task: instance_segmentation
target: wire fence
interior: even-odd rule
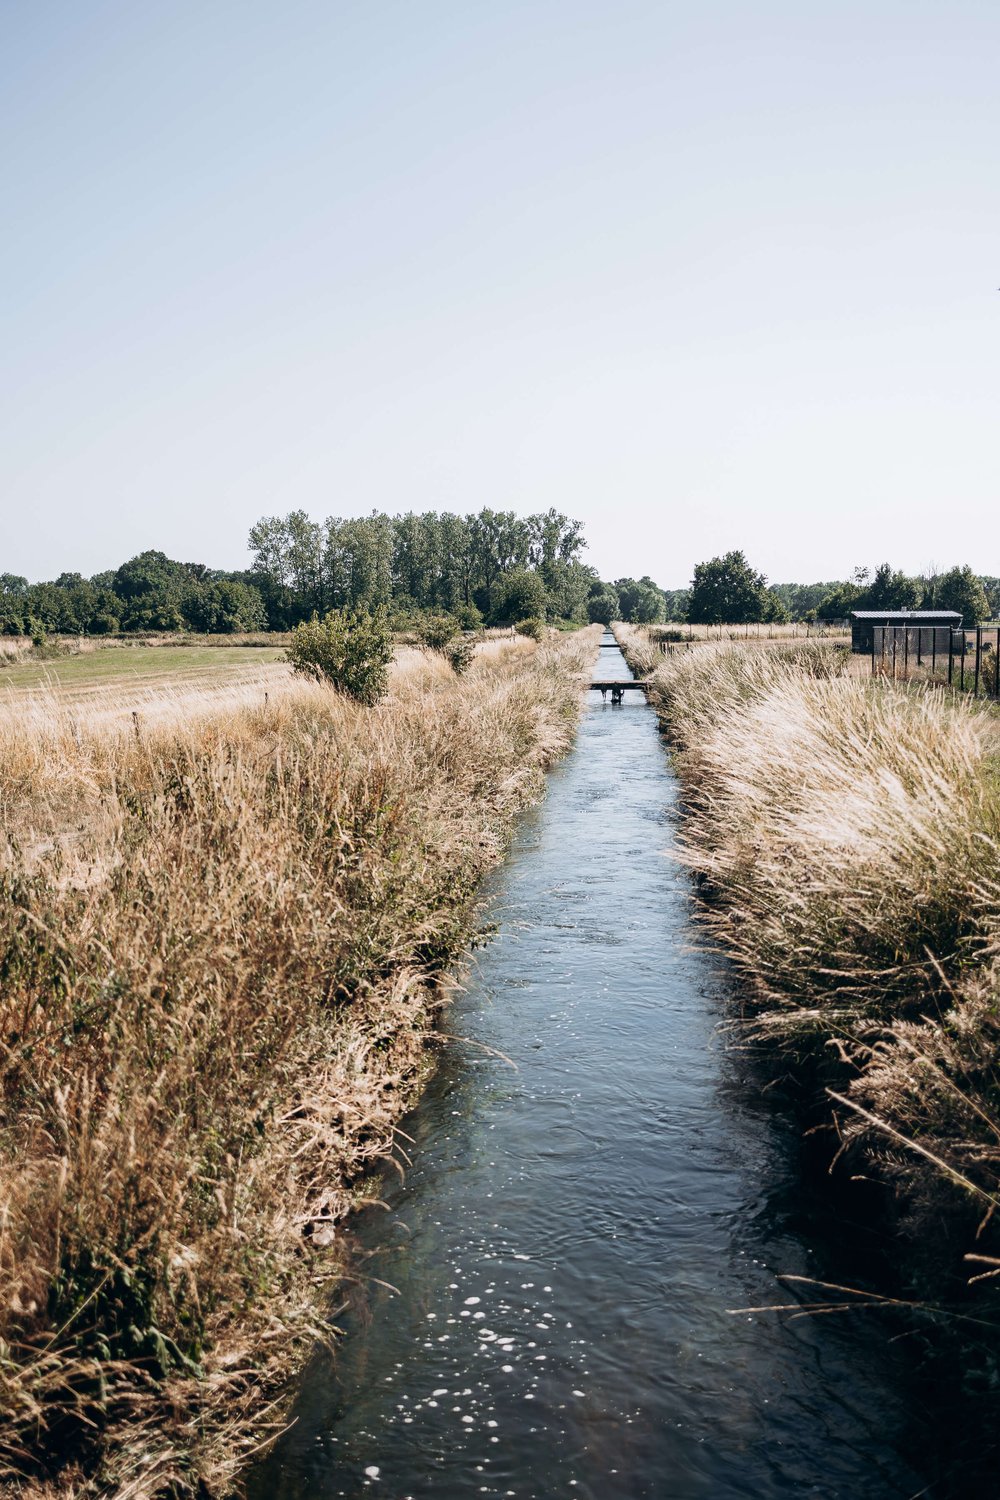
[[[871,659],[873,675],[888,677],[896,681],[935,681],[978,695],[1000,698],[1000,623],[992,623],[965,630],[942,626],[877,626],[873,628]]]

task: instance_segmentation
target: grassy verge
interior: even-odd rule
[[[59,702],[0,719],[0,974],[0,1173],[0,1472],[14,1494],[178,1496],[220,1492],[261,1431],[261,1406],[323,1330],[323,1292],[343,1269],[337,1228],[424,1079],[441,977],[470,938],[479,877],[503,855],[516,812],[541,792],[544,767],[569,744],[593,653],[594,632],[552,645],[486,653],[459,679],[441,659],[418,657],[396,675],[386,704],[368,711],[315,685],[286,680],[267,697],[183,700],[183,712],[135,720]]]
[[[703,922],[743,972],[750,1030],[820,1102],[835,1147],[853,1171],[888,1187],[887,1216],[901,1239],[908,1289],[954,1317],[998,1317],[1000,1151],[1000,720],[990,711],[936,690],[900,687],[854,675],[848,654],[832,645],[752,647],[713,645],[659,666],[651,696],[673,745],[685,792],[680,849],[707,894]]]

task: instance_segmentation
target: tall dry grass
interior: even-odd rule
[[[892,1182],[925,1272],[922,1290],[938,1297],[970,1274],[963,1255],[988,1253],[974,1226],[986,1217],[992,1256],[1000,1254],[990,1218],[1000,1199],[1000,726],[996,714],[938,690],[907,689],[853,675],[847,653],[831,645],[756,648],[722,644],[662,664],[651,694],[676,751],[685,792],[680,855],[698,875],[711,898],[703,910],[707,929],[743,970],[754,1032],[780,1047],[788,1065],[830,1090],[841,1138],[855,1150],[864,1172]]]
[[[591,633],[543,648],[488,655],[458,679],[442,661],[425,659],[396,674],[388,701],[369,711],[318,686],[296,681],[270,696],[139,718],[60,708],[0,720],[0,974],[0,1077],[0,1473],[15,1492],[143,1496],[215,1493],[256,1438],[262,1401],[324,1329],[320,1293],[342,1269],[340,1222],[371,1171],[391,1151],[395,1126],[424,1079],[441,977],[470,936],[478,879],[503,853],[516,812],[541,792],[544,768],[570,741],[594,649]]]
[[[850,632],[844,628],[804,623],[777,624],[755,623],[744,626],[714,625],[640,625],[617,621],[610,626],[615,638],[636,674],[644,677],[654,672],[666,656],[685,655],[692,651],[700,651],[707,645],[735,642],[761,648],[775,648],[795,642],[803,644],[825,642],[843,643],[850,639]]]
[[[618,621],[612,624],[611,630],[631,669],[636,676],[642,678],[649,676],[663,660],[663,656],[658,646],[653,640],[647,627]]]

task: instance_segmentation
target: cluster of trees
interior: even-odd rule
[[[423,611],[448,612],[468,626],[541,617],[586,621],[587,601],[598,575],[578,560],[584,544],[581,524],[555,511],[527,517],[485,510],[473,515],[429,514],[393,517],[377,513],[361,518],[312,522],[303,511],[260,520],[249,533],[254,565],[245,572],[224,572],[199,564],[178,562],[157,551],[146,551],[115,569],[88,578],[69,572],[50,582],[31,584],[24,577],[0,574],[0,633],[9,635],[80,634],[182,630],[223,633],[286,629],[336,608],[384,610],[401,622]]]
[[[613,620],[623,620],[633,623],[660,623],[666,618],[666,595],[647,574],[638,580],[627,577],[619,578],[612,583],[595,580],[591,585],[587,602],[587,617],[591,623],[609,624]]]
[[[538,615],[571,620],[586,618],[586,601],[597,574],[578,559],[585,545],[581,524],[554,510],[521,518],[513,512],[484,509],[476,514],[430,513],[393,516],[376,512],[367,517],[313,521],[303,511],[263,519],[250,530],[250,545],[254,559],[252,576],[262,594],[269,619],[276,628],[286,628],[332,609],[385,609],[398,616],[429,610],[497,624]]]
[[[789,611],[776,592],[768,587],[766,576],[754,570],[741,551],[734,551],[695,566],[686,616],[691,623],[717,624],[765,621],[782,622],[789,619]]]
[[[201,565],[175,562],[159,551],[146,551],[117,568],[87,579],[78,573],[63,573],[55,581],[32,584],[25,578],[9,574],[0,574],[0,634],[41,636],[49,632],[68,634],[112,634],[122,631],[160,631],[188,629],[201,632],[225,633],[266,629],[268,622],[261,593],[244,575],[224,573]]]
[[[335,609],[385,611],[397,626],[416,624],[421,616],[446,615],[465,627],[549,618],[580,623],[588,621],[726,623],[845,618],[853,609],[934,608],[958,610],[968,626],[1000,613],[1000,579],[975,575],[968,565],[911,577],[885,563],[875,569],[857,569],[847,582],[771,585],[738,550],[696,565],[690,589],[664,590],[648,575],[605,580],[579,559],[585,544],[580,523],[554,510],[528,517],[486,509],[475,514],[429,513],[312,520],[302,511],[262,519],[250,530],[251,569],[225,573],[148,550],[114,569],[88,579],[75,572],[38,585],[11,574],[0,574],[0,633],[11,635],[78,634],[186,630],[216,633],[286,630]]]
[[[957,566],[943,572],[931,567],[923,575],[911,577],[883,562],[875,571],[865,568],[856,569],[851,580],[832,586],[813,611],[817,618],[844,618],[853,610],[936,609],[958,611],[967,627],[994,616],[1000,605],[1000,580],[975,574],[969,565]]]
[[[944,572],[932,567],[913,578],[885,563],[874,569],[857,568],[849,581],[803,585],[789,584],[768,585],[764,575],[755,571],[742,552],[735,551],[696,565],[691,589],[683,600],[677,598],[677,614],[668,611],[666,618],[710,624],[846,618],[855,609],[945,609],[959,612],[969,627],[1000,613],[1000,579],[976,575],[969,566],[956,566]]]

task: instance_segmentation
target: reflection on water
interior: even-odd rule
[[[734,1314],[729,1310],[785,1299],[774,1272],[811,1272],[810,1252],[773,1206],[791,1172],[788,1128],[742,1100],[716,1031],[725,979],[715,960],[693,949],[688,879],[663,854],[671,842],[674,784],[651,711],[637,693],[615,709],[594,696],[574,750],[551,776],[546,803],[525,819],[510,859],[494,881],[490,916],[501,928],[448,1017],[448,1030],[471,1040],[453,1045],[408,1129],[415,1138],[405,1182],[387,1184],[388,1211],[372,1210],[358,1222],[360,1246],[369,1251],[336,1372],[317,1362],[303,1380],[294,1426],[250,1482],[252,1500],[325,1500],[329,1497],[591,1497],[595,1500],[713,1497],[908,1497],[924,1487],[902,1455],[905,1409],[900,1356],[873,1322]],[[601,675],[629,675],[620,654],[601,652]]]

